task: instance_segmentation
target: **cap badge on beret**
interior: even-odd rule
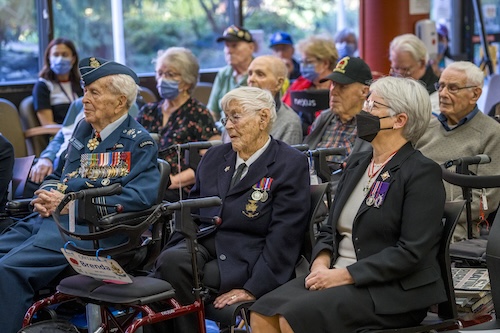
[[[102,65],[101,64],[95,57],[91,57],[89,62],[89,66],[93,68],[97,68]]]
[[[339,72],[345,74],[345,68],[348,64],[350,58],[348,57],[344,57],[338,62],[334,70],[332,71],[337,72]]]

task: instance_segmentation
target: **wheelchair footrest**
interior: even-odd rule
[[[169,283],[163,280],[145,276],[131,277],[133,282],[130,284],[115,284],[103,282],[87,276],[81,275],[77,275],[63,279],[56,289],[62,293],[90,299],[96,301],[115,304],[126,304],[141,305],[159,301],[175,297],[175,291]]]

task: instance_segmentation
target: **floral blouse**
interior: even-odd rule
[[[161,107],[165,100],[154,103],[145,104],[141,109],[137,117],[137,121],[147,130],[151,133],[158,133],[160,138],[159,151],[172,145],[200,141],[208,141],[212,136],[220,134],[217,130],[212,116],[208,109],[194,98],[190,98],[178,109],[171,114],[165,126],[163,128],[163,115]],[[171,165],[173,175],[179,173],[178,167],[179,163],[178,158],[177,151],[169,151],[163,158]],[[181,159],[181,171],[188,168],[182,157]]]

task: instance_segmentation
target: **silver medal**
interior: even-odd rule
[[[375,203],[375,200],[373,196],[371,196],[367,198],[366,201],[366,205],[371,206]]]
[[[262,199],[263,195],[263,193],[259,191],[258,192],[257,190],[253,192],[251,196],[253,200],[258,201]]]

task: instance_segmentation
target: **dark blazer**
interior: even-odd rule
[[[400,149],[379,174],[377,181],[382,181],[382,175],[389,176],[385,181],[390,183],[386,198],[379,208],[368,206],[364,199],[353,223],[352,237],[357,258],[357,262],[347,267],[355,282],[355,286],[367,288],[371,294],[377,314],[395,314],[424,308],[446,300],[444,285],[440,273],[437,255],[443,227],[442,220],[445,196],[440,167],[407,143]],[[340,236],[336,231],[336,223],[348,198],[371,162],[372,152],[362,152],[351,156],[339,184],[329,217],[328,226],[322,230],[313,252],[314,259],[322,249],[333,251],[333,263],[337,255]]]
[[[8,191],[9,185],[12,179],[13,173],[13,168],[15,159],[14,150],[12,145],[0,132],[0,213],[4,213],[5,204],[7,203]]]
[[[220,216],[223,222],[216,230],[215,238],[217,257],[220,273],[220,292],[226,292],[234,288],[243,288],[258,297],[285,283],[293,277],[295,264],[298,258],[307,225],[310,202],[309,177],[307,158],[297,150],[280,141],[272,139],[266,150],[249,168],[245,177],[230,190],[229,185],[235,169],[236,153],[229,144],[210,148],[203,157],[196,174],[196,183],[191,192],[189,197],[219,196],[223,201],[223,206],[203,209],[199,212],[204,216]],[[253,200],[252,195],[255,191],[254,186],[267,178],[271,181],[267,200]]]
[[[130,116],[125,119],[106,139],[102,141],[92,153],[119,152],[131,152],[130,169],[129,175],[110,177],[111,178],[102,177],[95,179],[83,178],[76,172],[80,167],[80,156],[85,153],[91,153],[87,146],[88,141],[92,138],[93,128],[84,120],[80,121],[75,130],[68,146],[64,167],[61,174],[55,173],[47,177],[40,187],[47,190],[56,189],[58,184],[67,184],[66,193],[77,191],[89,188],[106,186],[116,183],[121,183],[123,189],[121,194],[117,195],[95,198],[96,202],[112,206],[118,204],[122,204],[124,212],[145,210],[155,204],[157,198],[159,173],[157,163],[157,147],[147,131]],[[59,251],[62,240],[56,225],[51,217],[44,219],[35,240],[35,245],[44,248]],[[108,207],[96,206],[98,212],[101,216],[113,213],[113,208]],[[76,225],[76,232],[88,232],[88,226]],[[67,224],[67,215],[62,215],[61,220]]]

